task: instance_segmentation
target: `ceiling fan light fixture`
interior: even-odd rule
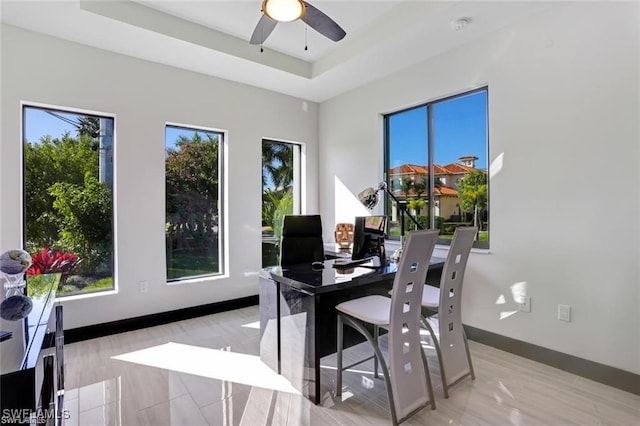
[[[300,0],[264,0],[262,7],[264,13],[273,20],[281,22],[289,22],[300,18],[304,13],[305,8],[304,3]]]

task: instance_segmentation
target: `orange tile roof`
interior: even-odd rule
[[[435,195],[446,196],[450,196],[457,197],[459,192],[455,189],[450,187],[444,186],[440,186],[442,187],[435,187],[434,189],[434,193]]]
[[[476,168],[467,166],[457,163],[451,163],[441,168],[445,170],[444,174],[464,174],[477,170]]]
[[[456,163],[451,163],[444,166],[434,164],[434,176],[442,175],[463,174],[479,170],[485,172],[486,171],[472,167],[471,167]],[[405,164],[389,169],[389,175],[412,175],[417,174],[428,175],[428,168],[424,165]]]
[[[428,174],[428,169],[423,165],[404,164],[397,167],[391,168],[389,172],[392,174]]]
[[[440,196],[450,196],[457,197],[459,193],[456,189],[450,187],[444,186],[434,187],[434,194]],[[397,189],[393,191],[395,196],[400,197],[405,197],[404,191],[403,193],[401,189]],[[406,196],[411,197],[417,195],[411,188]],[[423,192],[421,196],[425,197],[429,194],[427,192]]]

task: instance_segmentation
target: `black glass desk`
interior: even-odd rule
[[[294,387],[316,404],[320,403],[320,358],[336,352],[336,320],[335,305],[359,297],[375,294],[387,295],[393,284],[396,268],[395,262],[379,268],[362,266],[341,270],[332,267],[334,259],[324,261],[325,269],[315,270],[310,263],[284,267],[276,266],[264,268],[261,272],[259,282],[260,325],[261,335],[260,352],[261,360],[288,379]],[[363,342],[363,336],[347,327],[344,334],[345,348]],[[433,257],[431,261],[429,273],[439,275],[446,259]],[[428,278],[428,282],[436,281]]]

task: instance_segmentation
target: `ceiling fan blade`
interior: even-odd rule
[[[263,44],[264,42],[273,31],[278,21],[276,21],[263,14],[256,26],[250,40],[250,44],[258,45],[259,44]]]
[[[301,18],[304,22],[317,31],[328,38],[334,41],[338,41],[345,37],[346,33],[338,24],[325,14],[307,2],[303,1],[306,7],[306,12]]]

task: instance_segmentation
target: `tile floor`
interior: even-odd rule
[[[384,382],[372,377],[372,363],[360,365],[345,373],[343,398],[335,399],[335,355],[324,358],[322,371],[323,401],[317,407],[298,394],[291,385],[259,362],[259,312],[256,306],[71,344],[65,346],[66,378],[65,405],[67,426],[126,426],[275,425],[380,425],[391,424]],[[403,424],[412,425],[640,425],[640,397],[605,385],[474,342],[470,342],[477,380],[466,379],[453,388],[448,399],[442,397],[435,352],[429,350],[428,357],[435,387],[437,410],[424,409]],[[365,345],[347,350],[346,356],[357,358],[367,350]]]

